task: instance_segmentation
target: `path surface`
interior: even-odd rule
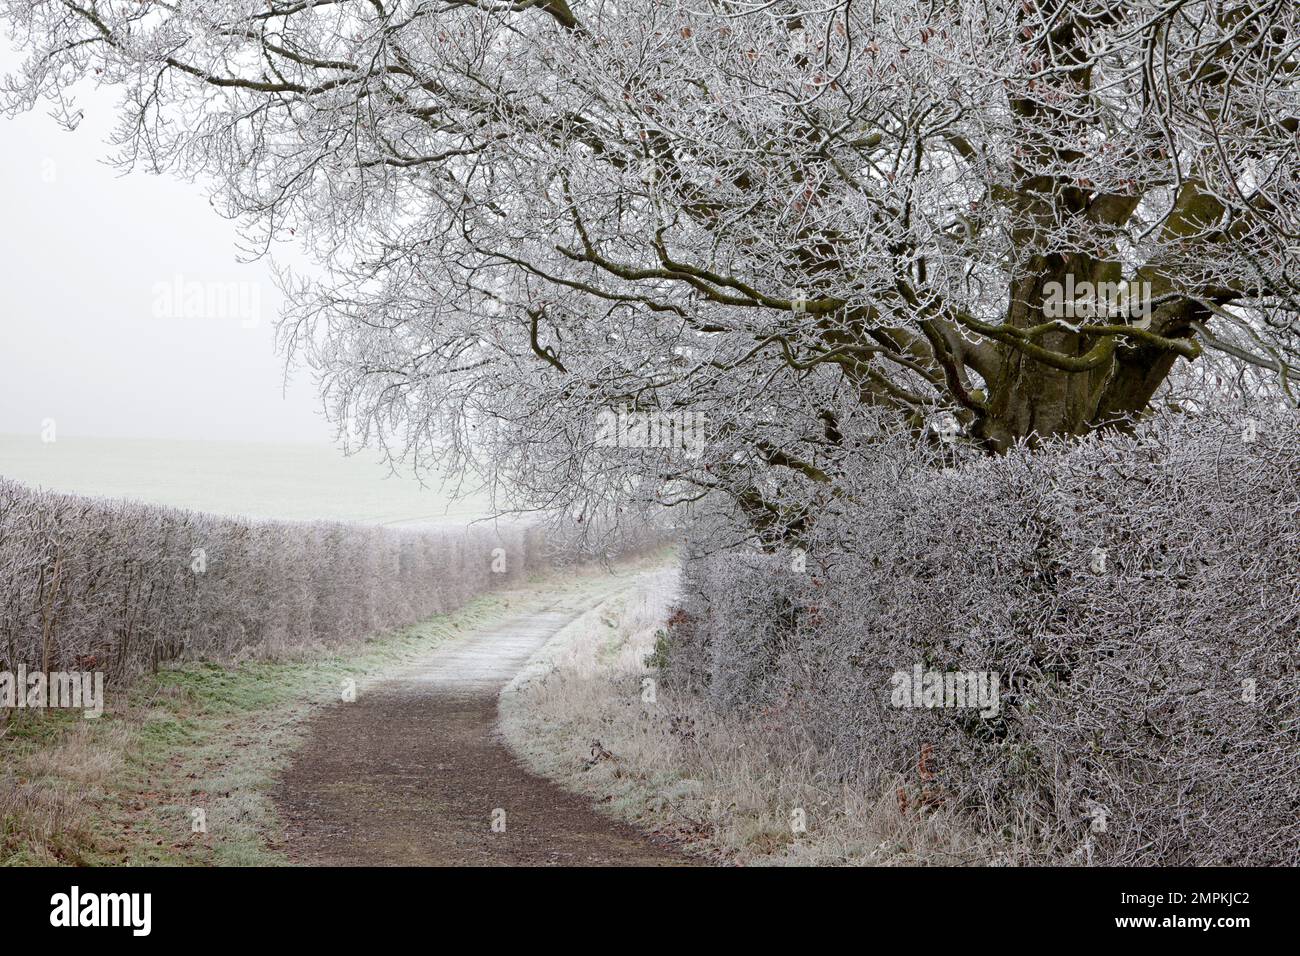
[[[607,586],[600,595],[560,602],[445,643],[401,679],[375,683],[352,703],[334,705],[311,722],[308,739],[280,783],[275,799],[286,822],[289,856],[298,862],[325,865],[682,865],[690,861],[643,835],[596,812],[586,800],[522,769],[496,734],[498,693],[539,647],[580,614],[614,592]],[[492,831],[493,811],[505,810],[505,832]]]

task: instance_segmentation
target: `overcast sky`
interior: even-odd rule
[[[208,203],[203,185],[139,173],[124,177],[103,162],[115,104],[113,94],[91,91],[78,99],[87,116],[75,133],[66,132],[41,108],[11,121],[0,117],[0,288],[4,297],[0,320],[0,432],[38,434],[44,419],[55,419],[59,435],[320,442],[331,440],[308,375],[302,371],[282,395],[283,363],[274,350],[274,322],[281,306],[268,263],[238,264],[235,226],[217,216]],[[18,62],[0,43],[0,74]]]

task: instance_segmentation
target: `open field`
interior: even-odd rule
[[[223,515],[282,520],[333,520],[396,525],[464,523],[493,513],[489,499],[468,483],[460,491],[466,497],[453,502],[455,487],[439,487],[433,477],[426,488],[409,475],[394,475],[370,452],[348,457],[329,445],[91,438],[59,435],[55,442],[43,443],[38,435],[0,435],[0,475],[38,487],[96,497],[118,497]]]

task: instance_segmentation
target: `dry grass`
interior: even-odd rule
[[[0,779],[0,850],[7,862],[43,866],[63,864],[79,864],[85,862],[78,848],[88,840],[87,817],[80,798],[62,790],[48,787],[41,782],[24,782],[7,775]]]
[[[4,748],[6,770],[0,776],[0,861],[33,865],[81,864],[88,862],[85,848],[92,843],[93,813],[91,794],[120,769],[131,733],[121,725],[97,725],[91,721],[71,721],[64,715],[26,713],[20,718],[6,721],[0,727],[0,738],[9,738]]]
[[[672,834],[691,850],[726,862],[744,865],[863,865],[1004,863],[1022,858],[1013,846],[995,846],[943,812],[922,808],[924,781],[897,781],[873,788],[829,778],[822,755],[773,721],[736,721],[711,715],[698,700],[655,685],[653,703],[642,699],[655,672],[646,666],[675,589],[675,572],[665,572],[643,590],[609,602],[580,619],[554,639],[501,695],[501,725],[509,745],[532,769],[590,797],[615,815],[649,829]],[[797,830],[801,810],[805,830]]]
[[[97,733],[95,727],[87,721],[74,724],[55,747],[34,752],[27,762],[28,771],[38,778],[57,778],[75,785],[88,786],[101,782],[112,774],[121,764],[123,754],[130,741],[131,735],[129,729],[120,725],[111,726]]]

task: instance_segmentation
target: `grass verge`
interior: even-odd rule
[[[675,572],[667,571],[643,588],[624,593],[584,615],[550,641],[501,694],[501,729],[510,748],[532,770],[586,796],[618,818],[668,836],[687,849],[720,862],[741,865],[865,865],[970,864],[1010,862],[1017,854],[979,838],[946,810],[917,809],[918,795],[901,779],[882,789],[833,778],[824,770],[816,747],[788,731],[777,715],[743,720],[721,719],[695,698],[659,684],[653,665],[658,640],[676,590]]]

